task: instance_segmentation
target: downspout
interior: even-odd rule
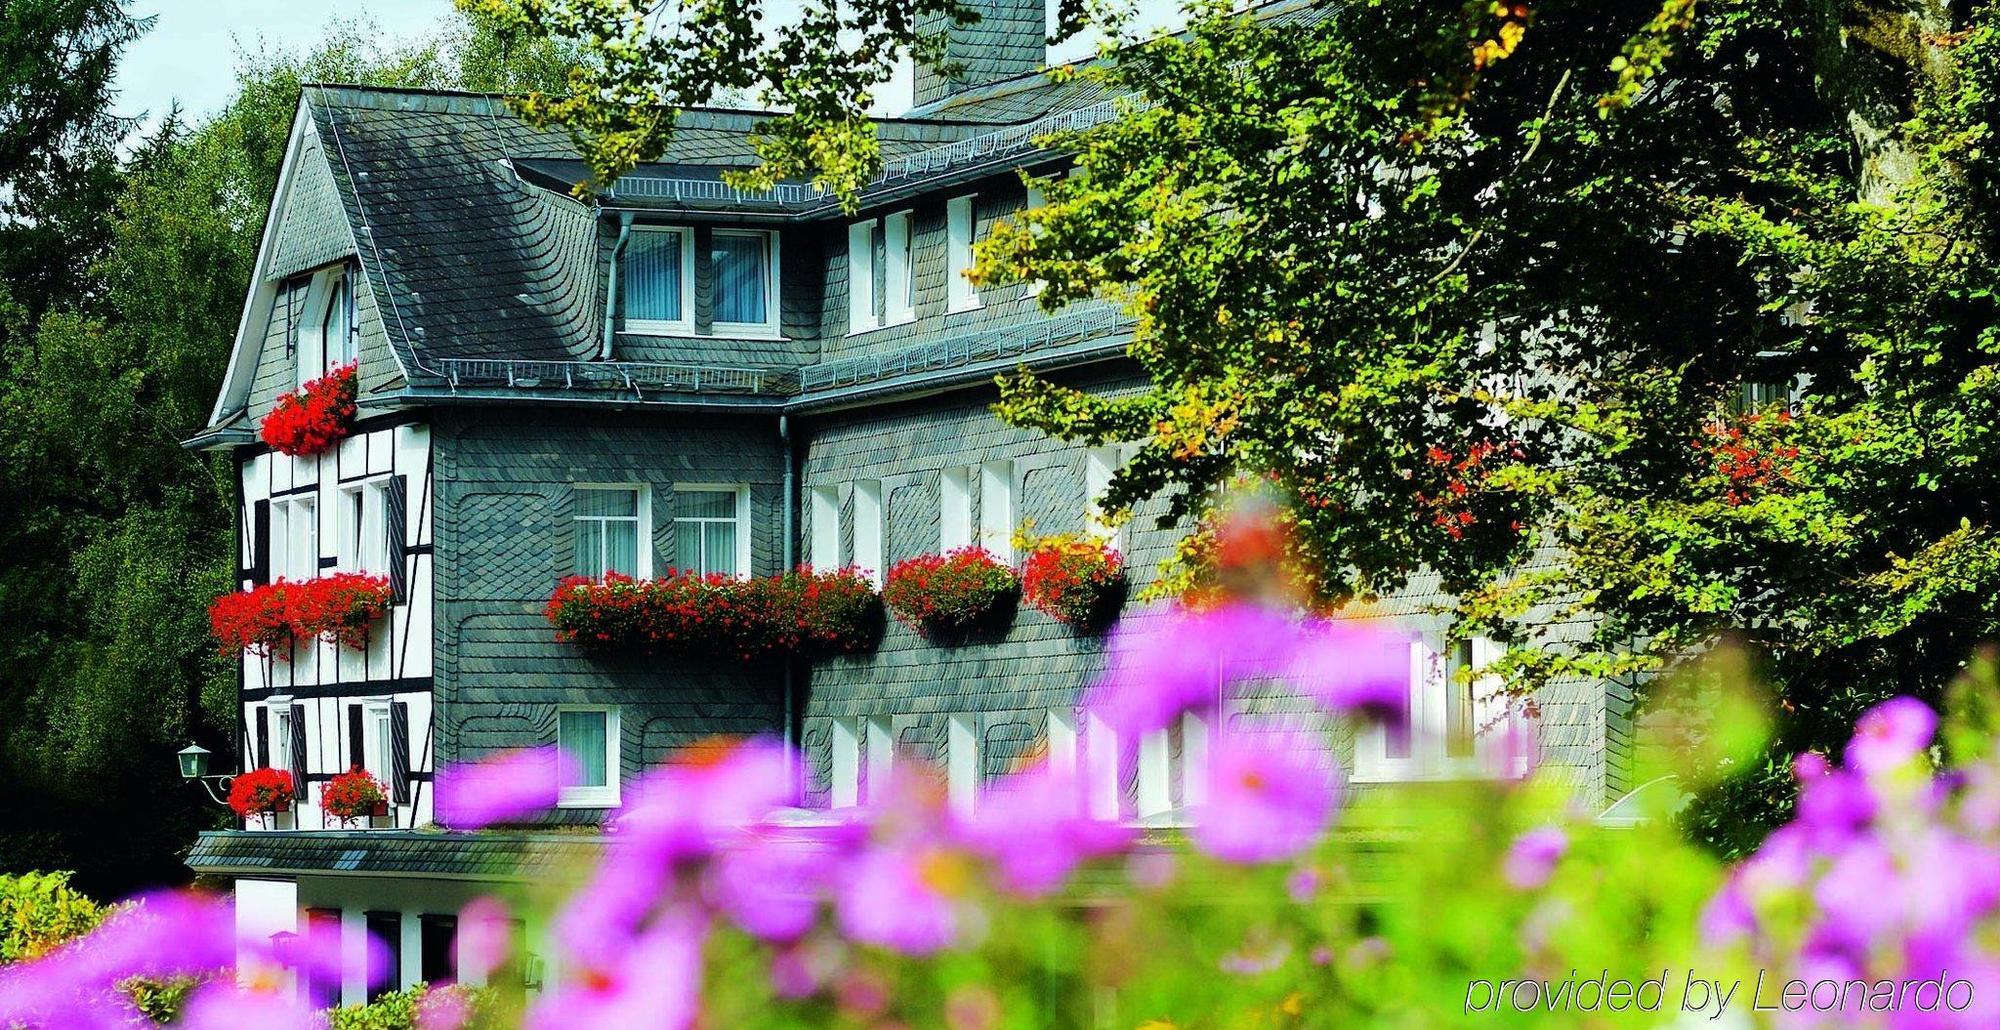
[[[781,499],[783,572],[789,572],[796,565],[796,504],[795,449],[787,415],[780,413],[777,426],[783,457]],[[794,656],[786,654],[783,668],[783,717],[782,737],[789,746],[785,749],[788,781],[793,787],[793,803],[802,805],[804,800],[799,764],[799,755],[803,734],[795,730],[796,716],[796,672]]]
[[[619,232],[610,255],[602,342],[599,355],[600,360],[608,360],[612,357],[615,334],[619,282],[619,260],[623,249],[629,238],[634,217],[632,212],[627,211],[619,213]]]

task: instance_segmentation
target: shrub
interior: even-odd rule
[[[870,642],[869,619],[877,601],[872,587],[853,570],[824,574],[797,570],[778,576],[742,580],[718,574],[702,575],[672,571],[661,579],[642,581],[614,573],[599,581],[575,576],[560,582],[544,610],[559,640],[596,654],[630,653],[692,657],[723,655],[746,661],[775,654],[810,654],[856,649]]]
[[[375,813],[377,807],[386,804],[387,796],[380,782],[364,769],[357,766],[331,778],[321,788],[320,803],[327,813],[347,823]]]
[[[290,808],[296,797],[292,775],[288,771],[266,767],[244,773],[235,777],[231,785],[229,800],[230,807],[240,816],[247,817],[275,812]]]
[[[981,547],[963,547],[942,555],[925,555],[904,560],[891,567],[883,594],[885,603],[898,619],[927,636],[967,632],[984,626],[1018,590],[1019,584],[1014,572]]]
[[[310,456],[326,452],[350,434],[356,414],[357,373],[355,364],[347,364],[307,383],[298,391],[283,394],[260,425],[260,437],[275,450],[290,456]]]
[[[0,965],[32,959],[95,928],[107,911],[96,902],[70,887],[68,872],[28,872],[16,875],[0,875]]]
[[[328,1030],[418,1030],[423,1027],[457,1026],[473,1029],[495,1025],[498,1007],[498,995],[491,989],[457,985],[433,987],[421,984],[405,990],[386,993],[366,1005],[333,1008],[327,1012]],[[463,1017],[455,1018],[446,1015],[446,1007]]]
[[[1022,568],[1022,596],[1033,606],[1066,625],[1080,629],[1096,628],[1109,620],[1123,600],[1126,584],[1122,558],[1118,551],[1105,542],[1089,537],[1055,536],[1035,541]]]

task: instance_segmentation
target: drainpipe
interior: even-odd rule
[[[603,337],[599,355],[600,360],[608,360],[612,357],[615,334],[618,291],[620,281],[619,260],[623,249],[629,238],[634,217],[631,211],[619,213],[619,232],[610,256],[604,317]]]
[[[787,572],[796,566],[796,453],[787,415],[779,414],[777,426],[783,457],[781,499],[783,572]],[[802,745],[802,733],[795,731],[797,708],[795,659],[789,653],[784,660],[782,689],[783,693],[783,722],[782,735],[788,745],[786,749],[788,782],[792,785],[795,805],[804,803],[798,751]]]

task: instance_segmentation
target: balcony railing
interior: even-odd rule
[[[1129,328],[1133,322],[1117,305],[1102,302],[1070,308],[1036,321],[972,331],[877,354],[864,354],[805,367],[799,370],[800,391],[810,393],[913,374],[946,370],[985,361],[1027,356],[1066,345],[1109,336]]]

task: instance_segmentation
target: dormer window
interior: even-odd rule
[[[358,357],[356,335],[353,331],[351,315],[351,300],[347,279],[344,275],[334,280],[322,321],[323,338],[326,343],[328,368],[337,368],[356,361]]]
[[[711,235],[710,258],[714,285],[713,302],[713,321],[715,335],[750,335],[773,336],[778,333],[776,294],[777,240],[773,232],[717,229]]]
[[[358,357],[358,335],[355,330],[353,299],[347,269],[342,265],[321,270],[302,280],[298,290],[303,299],[295,309],[287,300],[287,319],[291,326],[292,350],[295,367],[295,385],[302,387],[331,369],[355,362]]]
[[[625,253],[622,280],[626,326],[630,332],[687,335],[693,332],[693,234],[686,228],[635,227]]]

